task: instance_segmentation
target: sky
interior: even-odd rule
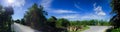
[[[111,8],[110,4],[111,0],[0,0],[0,4],[6,7],[7,6],[12,6],[14,9],[14,15],[12,16],[14,20],[23,18],[25,13],[26,13],[27,10],[28,12],[28,8],[29,8],[35,3],[39,4],[37,5],[42,5],[44,7],[44,11],[48,12],[48,15],[45,17],[50,18],[52,16],[54,16],[58,18],[64,18],[70,20],[89,20],[93,19],[102,20],[108,20],[108,22],[111,17],[111,14],[110,13],[112,9]]]

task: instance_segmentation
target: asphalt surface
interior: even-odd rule
[[[11,25],[11,29],[12,27],[14,31],[17,32],[40,32],[38,31],[33,29],[27,26],[22,25],[17,23],[15,23]]]

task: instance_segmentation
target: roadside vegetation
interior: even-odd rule
[[[73,28],[73,31],[82,31],[90,28],[88,27],[91,26],[110,26],[110,23],[106,21],[100,20],[83,20],[81,21],[70,21],[70,27],[72,27],[72,28],[68,30],[71,31],[72,31]]]
[[[52,27],[57,28],[59,30],[65,31],[66,32],[66,31],[69,32],[76,32],[80,31],[78,32],[89,29],[89,26],[110,26],[110,23],[108,21],[98,20],[89,20],[75,21],[70,21],[66,19],[62,18],[58,19],[56,17],[52,16],[50,17],[52,18],[48,18],[47,23],[48,24]],[[17,20],[14,22],[19,23],[25,25],[24,21],[22,20]]]
[[[11,24],[13,23],[12,16],[14,13],[13,12],[13,8],[11,7],[4,7],[0,5],[0,32],[12,32],[14,30],[11,30]]]
[[[113,27],[107,30],[107,32],[120,32],[120,0],[112,0],[111,3],[112,10],[110,14],[112,14],[113,17],[110,19],[110,22]]]

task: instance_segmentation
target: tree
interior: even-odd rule
[[[23,19],[21,19],[21,24],[26,25],[25,22],[25,20]]]
[[[50,16],[52,17],[47,20],[49,21],[53,21],[54,22],[58,19],[54,16]]]
[[[110,19],[111,26],[112,24],[114,27],[115,28],[119,28],[120,26],[119,22],[120,24],[120,20],[118,16],[116,15],[114,16]]]
[[[58,20],[59,24],[63,27],[68,27],[70,24],[68,20],[63,18],[62,18]]]
[[[119,25],[120,21],[120,0],[112,0],[111,4],[112,10],[112,12],[110,13],[116,14],[112,17],[114,18],[111,18],[110,23],[111,21],[112,25],[115,25],[113,26],[117,28],[120,27],[120,23]]]
[[[22,22],[18,19],[14,21],[17,23],[21,23]]]
[[[12,20],[12,16],[14,13],[13,12],[13,8],[11,7],[4,7],[0,6],[0,32],[12,32],[11,29]]]
[[[39,8],[38,5],[36,3],[32,5],[33,6],[29,8],[29,12],[28,10],[24,17],[26,25],[27,25],[37,30],[41,30],[42,27],[46,25],[47,20],[45,16],[46,15],[45,11],[44,11],[42,6],[40,4]]]
[[[57,18],[53,16],[50,16],[52,17],[48,19],[48,25],[52,26],[52,27],[56,28],[56,24]]]

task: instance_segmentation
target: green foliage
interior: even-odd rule
[[[21,23],[22,22],[18,19],[14,21],[17,23]]]
[[[113,28],[119,28],[120,26],[119,22],[120,24],[119,20],[120,22],[120,0],[112,0],[111,3],[112,10],[111,13],[116,15],[112,15],[114,16],[110,19],[111,24],[115,27]]]
[[[21,19],[21,24],[26,25],[25,23],[25,19]]]
[[[58,20],[56,23],[57,26],[60,27],[68,27],[70,24],[68,20],[63,18],[59,19]]]
[[[57,18],[53,16],[50,16],[52,17],[48,19],[48,25],[52,27],[56,28],[56,26]]]
[[[97,25],[102,26],[109,26],[110,25],[109,22],[101,20],[84,20],[80,21],[70,21],[70,26],[68,26],[73,28],[73,31],[69,31],[71,32],[79,32],[90,28],[87,26],[97,26],[95,25],[99,26]],[[76,28],[78,29],[75,29]],[[75,30],[76,31],[74,31],[74,30]]]
[[[25,20],[23,19],[19,20],[19,19],[15,20],[14,21],[14,22],[25,25]]]
[[[86,25],[84,26],[89,25],[98,25],[104,26],[108,25],[106,26],[110,25],[110,23],[106,21],[100,20],[84,20],[82,21],[70,21],[71,26],[77,26]]]
[[[13,9],[12,7],[2,7],[0,4],[0,32],[12,32],[11,27],[12,21]]]
[[[79,21],[74,22],[76,21],[71,21],[70,24],[70,26],[75,26],[86,25],[84,24],[83,24]]]
[[[112,31],[110,32],[120,32],[120,28],[115,28],[117,29],[112,29]]]
[[[112,10],[111,13],[114,13],[120,15],[120,11],[118,10],[120,10],[119,6],[120,8],[120,2],[119,4],[120,0],[112,0],[111,3]]]
[[[47,20],[45,16],[46,15],[48,14],[46,13],[41,5],[39,7],[36,3],[32,5],[33,6],[29,8],[25,15],[23,19],[24,19],[23,23],[24,21],[26,25],[32,27],[33,29],[40,30],[42,29],[44,30],[48,30],[46,29],[50,27],[48,26],[47,25]],[[44,27],[47,26],[47,28]],[[44,29],[43,29],[43,28],[44,28]]]
[[[52,17],[48,19],[48,21],[53,22],[57,21],[57,18],[54,16],[50,16]]]

